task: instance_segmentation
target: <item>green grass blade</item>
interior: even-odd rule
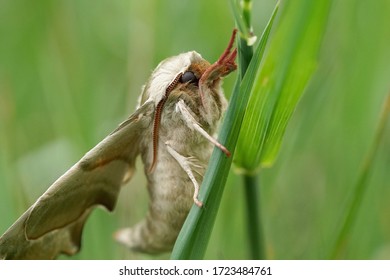
[[[244,118],[235,156],[235,162],[239,168],[248,173],[253,173],[261,167],[272,165],[278,153],[287,124],[315,68],[317,58],[329,11],[330,1],[295,1],[291,2],[284,2],[281,13],[280,22],[270,43],[269,50],[264,59],[264,63],[256,77],[246,113]]]
[[[339,259],[343,257],[347,244],[349,238],[359,210],[368,186],[368,182],[376,155],[388,123],[390,122],[390,94],[388,94],[384,104],[384,108],[382,111],[374,139],[373,143],[364,160],[362,166],[356,185],[354,186],[352,198],[350,202],[343,222],[337,235],[337,238],[332,252],[330,258],[333,259]]]
[[[212,156],[201,187],[199,198],[204,204],[203,209],[193,206],[185,222],[176,242],[175,246],[171,255],[171,259],[200,259],[204,256],[220,203],[225,184],[230,168],[232,162],[232,158],[227,158],[219,149],[214,149]],[[221,130],[219,141],[224,144],[234,154],[235,147],[251,90],[254,78],[258,70],[275,16],[277,12],[277,7],[273,13],[269,22],[262,36],[259,44],[240,87],[236,86],[231,99]]]

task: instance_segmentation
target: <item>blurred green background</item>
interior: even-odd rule
[[[49,186],[87,151],[100,141],[134,110],[141,87],[155,66],[164,58],[189,50],[196,50],[210,61],[216,60],[224,48],[234,26],[234,22],[228,1],[189,1],[183,0],[151,1],[95,1],[73,0],[51,1],[1,0],[0,8],[0,233],[4,232]],[[390,19],[390,1],[384,0],[371,2],[367,1],[332,1],[326,32],[321,47],[317,69],[288,127],[280,155],[274,166],[261,172],[261,195],[267,257],[274,259],[320,259],[328,257],[350,193],[358,178],[362,161],[372,142],[383,101],[390,89]],[[390,186],[389,177],[390,155],[390,127],[387,127],[369,182],[347,249],[346,259],[390,259]],[[142,167],[139,161],[137,174],[129,184],[123,188],[115,213],[108,213],[100,209],[95,210],[85,228],[81,253],[71,258],[89,259],[166,258],[170,255],[149,256],[130,252],[113,241],[112,235],[117,228],[132,225],[142,218],[147,208],[147,195]],[[245,222],[244,202],[241,178],[231,172],[206,255],[206,259],[248,259],[248,247]],[[253,24],[256,35],[260,35],[277,1],[253,1]],[[229,97],[236,75],[232,75],[225,79],[225,92]]]

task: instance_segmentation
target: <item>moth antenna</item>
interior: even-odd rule
[[[237,55],[237,49],[235,48],[228,58],[228,61],[232,64],[234,64],[235,59]]]
[[[210,75],[215,69],[223,65],[227,65],[229,64],[233,65],[233,68],[235,66],[234,61],[236,57],[237,53],[237,49],[231,50],[233,46],[235,39],[237,31],[236,27],[233,31],[227,47],[223,53],[216,62],[211,65],[201,76],[199,81],[199,85],[202,85],[204,82]],[[199,86],[199,92],[202,106],[204,107],[204,95],[202,87],[203,86]]]
[[[223,62],[227,56],[229,56],[231,53],[232,46],[233,46],[237,31],[237,29],[235,28],[232,33],[229,43],[223,54],[220,57],[217,62],[218,63]]]

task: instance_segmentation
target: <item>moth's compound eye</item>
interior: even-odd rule
[[[192,83],[197,85],[199,80],[195,75],[194,73],[190,71],[187,71],[181,76],[180,81],[182,83]]]

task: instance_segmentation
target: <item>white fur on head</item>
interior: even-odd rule
[[[152,73],[148,81],[143,88],[142,96],[140,102],[142,105],[146,100],[150,100],[154,102],[156,106],[161,100],[165,94],[165,90],[176,77],[179,73],[183,73],[189,68],[192,63],[203,60],[202,56],[198,53],[194,51],[183,53],[176,56],[170,57],[162,61],[156,68]]]

